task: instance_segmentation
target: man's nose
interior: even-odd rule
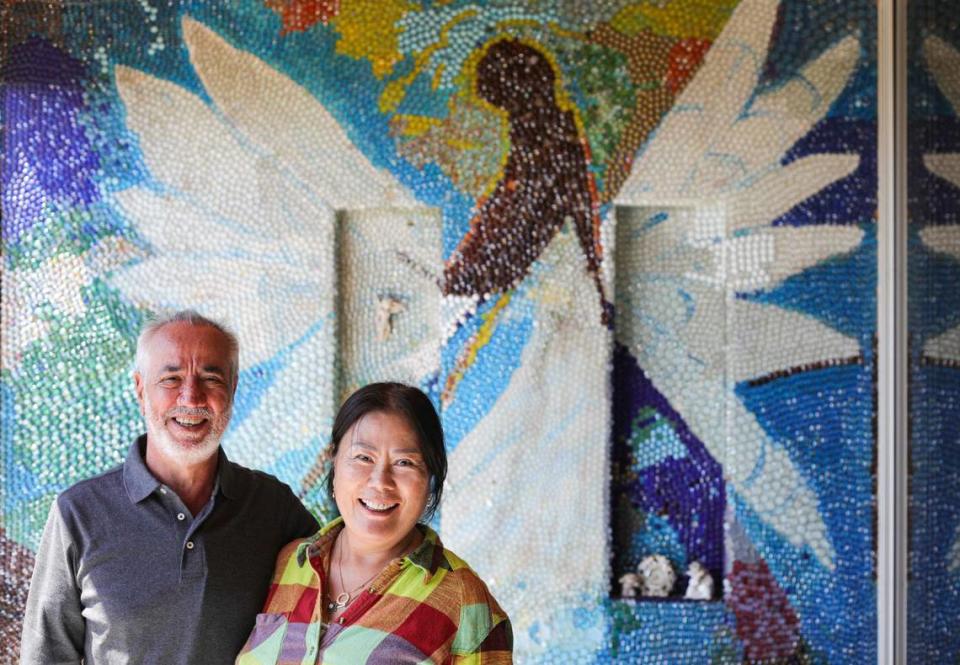
[[[190,407],[197,407],[205,405],[206,395],[201,381],[197,377],[187,376],[182,383],[178,401],[180,405]]]

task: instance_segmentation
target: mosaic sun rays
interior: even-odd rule
[[[225,444],[233,459],[276,473],[321,513],[329,510],[320,491],[330,419],[345,389],[376,378],[397,378],[424,386],[442,410],[450,452],[450,482],[438,520],[442,538],[486,579],[514,621],[518,660],[525,662],[722,662],[796,660],[860,663],[874,658],[872,352],[875,276],[875,5],[865,1],[812,9],[798,0],[482,3],[315,1],[154,4],[143,2],[59,6],[13,15],[6,63],[3,222],[3,605],[14,626],[46,508],[57,490],[115,463],[139,425],[129,381],[133,339],[144,316],[162,309],[195,306],[234,325],[241,339],[241,389]],[[684,578],[667,601],[620,600],[614,580],[649,553],[665,554],[679,571],[701,560],[725,591],[711,602],[682,601]],[[937,86],[957,110],[956,40],[933,36],[925,45]],[[958,363],[956,321],[925,341],[923,354],[945,367]],[[918,238],[931,253],[960,259],[954,226],[922,228]],[[926,155],[928,170],[958,187],[957,147]],[[3,634],[3,654],[15,652],[15,628]],[[955,541],[944,569],[960,571]]]

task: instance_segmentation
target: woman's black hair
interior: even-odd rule
[[[423,519],[430,520],[439,505],[447,469],[447,460],[443,432],[438,414],[427,396],[416,387],[394,382],[382,382],[369,384],[355,391],[342,404],[335,418],[332,431],[330,458],[335,459],[343,438],[351,427],[364,416],[373,412],[391,413],[403,417],[417,437],[430,479],[429,498]],[[327,477],[327,492],[333,497],[334,470],[332,464]]]

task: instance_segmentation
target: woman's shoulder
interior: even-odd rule
[[[301,583],[309,583],[312,571],[309,566],[304,565],[305,559],[304,552],[311,539],[311,537],[294,539],[282,547],[277,556],[272,584],[281,584],[290,583],[292,574]]]
[[[329,546],[342,523],[342,519],[338,518],[325,524],[314,533],[309,536],[294,539],[282,547],[277,558],[277,564],[293,561],[302,566],[307,556],[312,556],[322,551],[325,545]]]
[[[493,596],[486,582],[463,558],[441,544],[442,567],[447,570],[448,583],[458,585],[462,605],[468,605],[481,604],[489,606],[494,613],[501,613],[502,611]]]
[[[472,567],[462,558],[454,552],[442,544],[438,542],[445,568],[451,571],[462,571],[464,576],[472,575],[477,576]]]
[[[445,582],[456,585],[458,600],[457,632],[450,646],[453,652],[462,655],[484,654],[484,662],[503,663],[512,662],[512,630],[509,618],[499,604],[485,581],[465,560],[452,551],[443,547],[442,558],[448,571]]]

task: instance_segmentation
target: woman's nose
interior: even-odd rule
[[[370,484],[376,487],[393,487],[392,471],[389,465],[385,462],[378,462],[373,468],[369,480]]]

